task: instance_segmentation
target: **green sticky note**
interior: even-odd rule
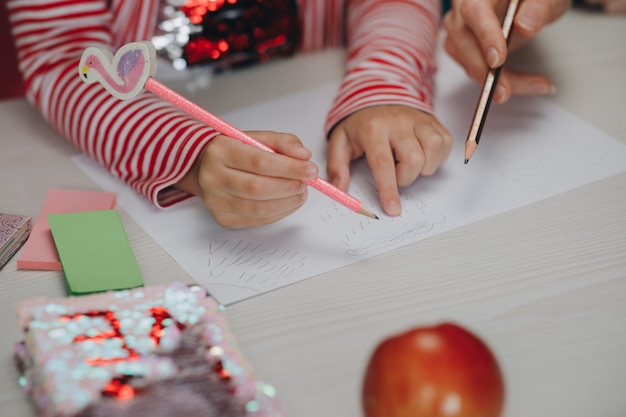
[[[118,212],[114,210],[101,210],[95,211],[67,213],[61,214],[48,214],[47,218],[70,292],[75,295],[113,290],[128,289],[142,286],[143,282],[140,272]]]

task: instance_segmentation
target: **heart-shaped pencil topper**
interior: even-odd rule
[[[156,74],[156,52],[154,47],[149,41],[129,43],[121,47],[114,56],[106,49],[94,47],[89,47],[84,51],[79,64],[79,73],[82,80],[89,84],[98,82],[103,85],[108,92],[117,98],[124,100],[134,98],[143,92],[146,81]]]

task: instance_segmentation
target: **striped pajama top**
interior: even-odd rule
[[[89,46],[105,47],[113,52],[125,43],[150,39],[156,31],[159,0],[7,0],[11,25],[28,99],[59,134],[159,207],[166,207],[189,197],[187,193],[172,187],[191,167],[205,145],[219,133],[149,92],[129,101],[119,101],[99,86],[84,84],[77,75],[77,65],[83,51]],[[300,30],[299,53],[346,45],[347,57],[344,78],[325,121],[325,131],[329,132],[336,123],[357,110],[373,105],[396,104],[411,106],[429,112],[433,111],[433,80],[436,69],[435,56],[441,11],[439,0],[296,0]]]

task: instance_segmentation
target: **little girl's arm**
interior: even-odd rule
[[[9,0],[7,4],[28,99],[41,113],[47,122],[63,137],[158,206],[166,206],[186,198],[190,195],[172,187],[191,167],[203,148],[217,133],[161,99],[147,92],[133,100],[122,101],[113,97],[99,85],[82,83],[78,73],[78,63],[82,53],[89,46],[105,48],[113,52],[129,39],[149,39],[154,27],[155,10],[149,7],[150,2],[119,0],[49,1],[35,5],[31,0]]]

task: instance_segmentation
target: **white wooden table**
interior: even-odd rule
[[[417,325],[453,320],[466,326],[484,338],[499,358],[507,380],[506,416],[620,417],[626,415],[626,184],[626,175],[619,175],[564,194],[478,222],[228,307],[227,314],[246,356],[266,379],[274,384],[289,414],[294,417],[361,416],[359,396],[362,373],[371,350],[383,336]],[[510,61],[517,67],[538,70],[551,76],[559,89],[552,101],[626,143],[626,18],[572,10]],[[69,158],[77,151],[57,136],[24,100],[0,101],[0,211],[37,216],[49,188],[98,189]],[[187,96],[219,113],[324,83],[342,68],[342,53],[335,50],[276,62],[215,77],[208,89]],[[14,317],[13,302],[33,296],[66,296],[61,272],[16,270],[16,256],[0,272],[0,415],[15,417],[33,416],[35,412],[19,388],[12,358],[13,343],[22,338]],[[147,284],[162,283],[174,280],[193,282],[189,276],[122,211],[124,224]]]

